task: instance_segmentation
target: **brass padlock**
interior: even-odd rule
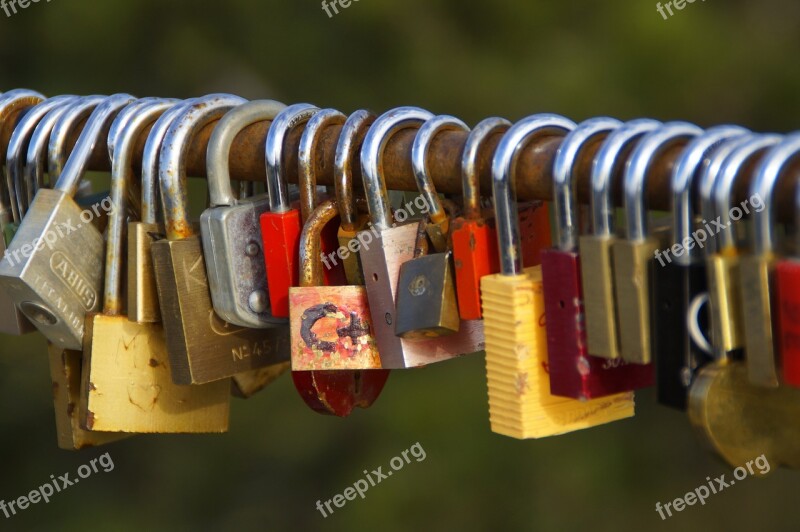
[[[353,285],[365,285],[364,277],[360,259],[360,250],[361,244],[357,237],[359,233],[367,227],[369,216],[359,214],[354,195],[353,162],[357,160],[355,156],[360,149],[364,138],[370,126],[374,123],[376,116],[368,110],[357,110],[349,116],[342,127],[336,150],[334,170],[335,182],[335,188],[341,223],[337,236],[340,246],[339,250],[348,284]]]
[[[132,96],[121,94],[108,98],[94,110],[53,190],[40,188],[29,211],[9,247],[9,253],[19,252],[25,258],[15,264],[5,260],[0,263],[0,284],[5,287],[13,301],[48,339],[60,347],[77,350],[82,348],[85,315],[99,309],[102,274],[103,237],[95,226],[84,221],[84,212],[73,199],[94,147],[104,129],[119,110],[133,100]]]
[[[288,335],[286,328],[268,329],[247,329],[235,326],[221,320],[213,310],[209,290],[200,238],[188,221],[185,158],[190,141],[200,129],[218,119],[227,111],[247,100],[228,95],[210,95],[196,100],[182,110],[170,125],[162,143],[159,158],[159,177],[165,222],[166,238],[152,243],[151,248],[162,316],[173,377],[176,384],[202,384],[230,377],[236,374],[285,361],[290,353],[280,352],[279,345]]]
[[[648,134],[642,139],[626,163],[624,183],[624,202],[626,214],[626,239],[614,242],[613,249],[616,301],[618,309],[620,352],[622,359],[628,362],[643,364],[651,363],[649,262],[653,260],[662,243],[648,232],[648,215],[646,207],[645,185],[648,170],[655,159],[667,149],[703,133],[699,127],[685,122],[671,122]]]
[[[128,318],[132,321],[140,323],[161,323],[161,317],[151,250],[151,245],[155,237],[164,233],[164,224],[159,222],[159,200],[158,157],[164,137],[173,120],[194,101],[188,100],[176,104],[156,117],[146,141],[143,154],[141,178],[141,220],[130,223],[128,229],[128,284],[127,288]]]
[[[59,448],[66,450],[76,450],[103,445],[128,437],[128,434],[118,433],[88,431],[80,427],[80,397],[82,362],[82,352],[62,349],[48,342],[48,352],[56,425],[57,440]]]
[[[623,154],[634,147],[636,142],[644,135],[657,129],[662,124],[656,120],[641,119],[628,122],[608,135],[593,161],[591,179],[591,191],[592,232],[579,236],[579,251],[582,258],[581,276],[584,298],[587,344],[588,350],[595,356],[611,359],[618,359],[620,355],[615,297],[612,247],[617,238],[614,228],[614,211],[612,197],[613,178],[624,163]]]
[[[395,335],[396,309],[395,301],[401,264],[413,258],[417,224],[394,225],[383,174],[383,151],[389,139],[400,130],[419,126],[434,116],[430,113],[415,107],[401,107],[389,111],[377,119],[367,134],[361,152],[361,164],[366,195],[370,213],[372,227],[358,236],[362,243],[361,256],[371,312],[376,317],[374,327],[383,368],[398,369],[421,366],[480,351],[484,348],[483,325],[479,320],[461,322],[458,333],[432,340],[416,341],[402,339]]]
[[[143,126],[153,119],[151,109],[162,112],[175,103],[170,101],[151,101],[144,105],[134,104],[138,116],[133,119],[123,112],[112,127],[108,144],[112,159],[112,183],[111,196],[114,209],[109,222],[106,251],[103,313],[87,316],[81,388],[81,424],[88,430],[141,433],[213,433],[226,432],[228,428],[230,401],[230,383],[224,380],[197,386],[181,386],[173,383],[166,347],[163,327],[157,323],[132,323],[123,313],[122,288],[122,263],[128,204],[129,185],[133,180],[132,162],[135,144]],[[116,132],[118,121],[124,125]]]
[[[728,353],[741,350],[744,346],[744,321],[742,293],[742,285],[738,282],[740,277],[740,258],[736,233],[731,216],[732,207],[731,202],[736,178],[742,168],[760,152],[780,141],[781,137],[777,135],[748,135],[733,141],[720,148],[719,155],[724,158],[723,163],[718,163],[717,153],[709,168],[709,172],[717,171],[716,177],[703,182],[713,181],[713,190],[712,197],[715,219],[719,226],[714,245],[715,252],[708,260],[708,286],[711,315],[712,336],[721,349]],[[705,190],[701,190],[701,195],[705,195]]]
[[[783,383],[789,384],[797,381],[796,372],[791,371],[792,354],[796,352],[792,326],[795,314],[792,302],[796,297],[787,277],[777,274],[776,269],[784,270],[789,261],[779,261],[775,225],[774,203],[778,184],[781,178],[796,160],[798,153],[798,135],[788,137],[773,147],[762,159],[750,188],[750,202],[757,198],[762,208],[753,213],[754,236],[751,244],[752,253],[743,256],[740,270],[744,321],[744,341],[749,379],[752,384],[767,387],[776,387]],[[783,375],[781,369],[790,369]],[[794,179],[793,175],[783,179]]]
[[[634,416],[633,391],[584,401],[555,396],[550,393],[547,345],[544,314],[544,294],[540,266],[523,269],[514,175],[519,153],[534,135],[554,130],[560,133],[574,126],[572,122],[555,115],[535,115],[521,121],[509,129],[497,148],[492,165],[494,200],[502,273],[485,276],[480,280],[486,336],[486,358],[490,421],[492,432],[518,438],[541,438],[586,428]]]
[[[414,340],[430,339],[458,333],[461,321],[458,310],[452,253],[449,248],[449,220],[429,173],[427,159],[431,143],[437,134],[443,131],[470,131],[460,119],[446,115],[440,115],[429,120],[419,129],[412,146],[412,165],[418,188],[428,207],[426,216],[431,222],[424,224],[426,232],[433,245],[434,252],[421,256],[415,253],[412,259],[402,264],[399,272],[395,334],[403,339]],[[421,249],[415,245],[415,250]]]

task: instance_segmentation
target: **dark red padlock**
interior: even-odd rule
[[[653,385],[653,370],[651,365],[630,364],[618,359],[607,359],[591,356],[587,347],[579,255],[576,251],[578,230],[574,192],[573,165],[584,145],[598,136],[607,134],[621,125],[619,121],[608,118],[595,118],[581,124],[567,136],[559,149],[554,165],[557,248],[544,250],[541,257],[543,277],[551,394],[578,399],[592,399]]]

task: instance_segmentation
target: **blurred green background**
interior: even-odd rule
[[[105,448],[73,453],[57,450],[45,345],[41,336],[0,339],[0,499],[14,498],[109,451],[116,469],[94,476],[9,520],[0,515],[2,530],[232,530],[668,530],[797,530],[797,474],[780,470],[765,479],[749,479],[662,523],[654,503],[671,501],[729,469],[702,447],[682,414],[656,406],[652,392],[637,393],[637,416],[631,420],[543,441],[515,441],[489,432],[483,359],[474,357],[393,374],[376,406],[344,420],[321,417],[304,407],[287,376],[249,401],[234,401],[230,434],[221,436],[169,437],[138,436]],[[424,0],[360,0],[330,19],[316,0],[256,1],[57,0],[34,4],[10,18],[0,13],[0,90],[27,86],[49,95],[127,92],[138,95],[186,97],[216,91],[336,107],[346,112],[365,107],[380,111],[396,105],[417,105],[463,118],[472,124],[491,114],[516,119],[537,112],[558,112],[577,120],[598,115],[690,120],[699,124],[738,123],[759,130],[791,131],[800,118],[800,73],[793,59],[800,43],[800,5],[788,0],[695,2],[665,21],[650,1],[559,2]],[[314,508],[317,499],[328,499],[418,441],[428,454],[326,519]]]

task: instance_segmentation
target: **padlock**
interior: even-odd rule
[[[772,469],[782,466],[794,469],[800,468],[800,426],[796,421],[800,415],[800,390],[788,387],[770,388],[753,386],[749,381],[748,371],[743,362],[722,359],[701,369],[690,389],[688,413],[690,421],[704,441],[732,467],[743,467],[762,455]]]
[[[511,126],[510,122],[502,118],[492,117],[484,120],[475,126],[468,136],[462,157],[463,216],[453,219],[451,233],[458,305],[461,318],[465,320],[482,319],[480,288],[480,279],[484,276],[499,272],[499,259],[495,231],[482,216],[480,200],[480,186],[478,162],[478,151],[490,137],[505,132]]]
[[[620,126],[622,122],[609,118],[596,118],[584,122],[568,134],[557,152],[553,170],[554,180],[557,248],[542,251],[542,267],[549,361],[550,387],[551,394],[578,399],[592,399],[650,386],[653,380],[652,367],[618,363],[594,356],[587,349],[580,270],[580,259],[576,251],[579,226],[577,218],[575,164],[587,144],[597,142]]]
[[[113,145],[111,197],[114,208],[108,227],[102,313],[87,316],[83,361],[81,395],[82,426],[88,430],[141,433],[186,433],[227,432],[230,401],[230,382],[223,380],[198,386],[184,386],[173,384],[162,325],[155,323],[140,324],[129,321],[122,311],[122,265],[129,186],[133,179],[132,163],[135,144],[146,119],[124,121],[128,116],[122,114],[117,118],[124,123],[118,137],[108,140],[109,152]],[[148,104],[144,107],[133,104],[142,116],[149,116],[151,106],[161,113],[175,102],[165,101]]]
[[[745,349],[752,384],[778,387],[778,379],[775,352],[772,348],[770,297],[771,272],[762,278],[758,274],[758,268],[749,271],[756,274],[755,278],[748,276],[749,290],[748,296],[755,300],[745,303],[744,284],[737,282],[743,275],[740,266],[740,257],[734,223],[737,219],[732,216],[732,210],[738,210],[740,220],[743,215],[742,206],[732,206],[732,198],[736,178],[749,163],[769,148],[779,143],[783,138],[778,135],[752,135],[745,141],[737,145],[720,166],[713,188],[713,196],[719,228],[715,238],[716,253],[710,260],[710,266],[713,270],[709,283],[709,294],[712,307],[719,319],[712,320],[713,337],[721,339],[728,352],[745,346],[746,324],[749,320],[757,321],[753,324],[770,323],[770,332],[766,333],[761,329],[757,329],[759,342],[753,344],[753,351]],[[763,346],[763,341],[769,341],[770,348],[767,353]],[[746,320],[743,308],[751,309]],[[765,265],[765,272],[772,269],[774,265]]]
[[[338,252],[343,265],[348,285],[365,285],[364,277],[360,259],[360,250],[361,244],[357,237],[359,233],[367,227],[369,216],[359,214],[354,196],[353,161],[358,160],[354,156],[360,148],[369,127],[374,123],[376,116],[368,110],[358,110],[351,114],[343,125],[337,145],[334,167],[335,189],[341,222],[337,237],[340,246]]]
[[[619,346],[621,358],[628,363],[649,364],[652,358],[650,327],[649,261],[653,260],[662,243],[656,236],[648,232],[648,218],[645,189],[647,173],[654,160],[669,148],[689,141],[703,132],[698,126],[684,122],[670,122],[645,136],[638,144],[626,164],[624,179],[624,204],[626,215],[626,239],[616,241],[612,247],[619,336]]]
[[[433,246],[433,253],[427,253],[421,256],[415,252],[413,258],[400,266],[396,303],[397,307],[395,335],[408,340],[421,340],[441,337],[458,333],[460,322],[451,252],[448,246],[450,222],[430,176],[427,161],[430,145],[437,134],[444,131],[469,131],[467,125],[457,118],[445,114],[433,118],[420,127],[412,146],[412,167],[419,191],[426,203],[429,223],[425,223],[425,228]]]
[[[165,223],[166,238],[152,243],[151,248],[162,317],[173,380],[177,384],[202,384],[230,377],[236,374],[288,360],[289,353],[279,351],[277,345],[288,336],[287,328],[267,329],[244,329],[225,322],[213,311],[200,238],[188,220],[185,157],[191,140],[200,129],[219,118],[233,107],[247,102],[241,98],[222,94],[216,94],[196,99],[176,116],[170,125],[161,145],[158,168]]]
[[[777,338],[775,343],[778,347],[783,373],[783,382],[789,386],[800,387],[800,282],[800,262],[797,256],[800,251],[800,246],[793,256],[779,261],[775,267],[775,312],[777,316]],[[796,133],[787,137],[772,155],[777,164],[779,160],[782,168],[772,171],[777,174],[783,171],[790,159],[795,160],[800,152],[800,134]],[[771,209],[770,201],[774,198],[771,187],[765,196],[761,197],[765,209]],[[768,220],[767,224],[774,223],[768,213],[765,220],[761,220],[761,224]],[[770,233],[771,229],[762,225],[758,229]],[[775,154],[782,151],[782,160]],[[754,215],[761,216],[763,212]]]
[[[72,198],[77,188],[94,146],[100,139],[100,134],[119,110],[133,100],[132,96],[121,94],[107,98],[91,115],[54,189],[39,189],[33,203],[9,247],[9,254],[16,252],[24,257],[17,263],[6,260],[0,264],[0,282],[18,307],[51,342],[66,349],[82,349],[85,315],[99,308],[102,283],[103,237],[95,227],[83,218],[84,213]]]
[[[317,412],[345,417],[357,406],[367,408],[378,398],[390,372],[381,368],[380,359],[372,332],[374,328],[364,286],[323,286],[322,266],[319,259],[322,229],[339,215],[335,200],[325,200],[310,215],[303,229],[300,245],[301,274],[300,287],[290,287],[290,313],[292,352],[292,375],[295,386],[306,404]]]
[[[11,212],[12,220],[3,229],[0,253],[4,252],[18,229],[21,218],[27,210],[27,192],[23,177],[25,155],[28,144],[38,122],[53,109],[62,106],[74,97],[63,96],[48,99],[36,105],[28,110],[18,123],[9,141],[6,153],[4,182],[10,202],[7,211]],[[33,324],[23,315],[4,291],[0,291],[0,332],[7,334],[18,335],[26,334],[35,330]]]
[[[371,314],[377,318],[373,322],[383,369],[400,369],[421,366],[484,350],[483,325],[480,320],[462,321],[458,333],[431,340],[406,340],[395,336],[396,309],[395,304],[400,266],[413,257],[417,224],[393,225],[391,210],[383,174],[383,154],[385,146],[393,135],[401,130],[419,126],[434,116],[430,113],[416,107],[401,107],[389,111],[377,119],[368,132],[361,151],[361,165],[365,190],[372,226],[370,230],[361,232],[358,237],[361,242],[361,257]]]
[[[309,119],[301,136],[298,149],[298,179],[300,199],[301,223],[304,224],[319,202],[317,187],[318,145],[322,134],[327,128],[334,126],[342,126],[346,120],[346,116],[335,109],[322,109]],[[321,253],[331,261],[326,261],[323,276],[327,285],[342,285],[347,282],[344,267],[335,257],[339,248],[338,239],[338,228],[341,222],[337,216],[330,224],[323,228],[320,234],[321,242]]]
[[[55,416],[58,447],[64,450],[76,450],[103,445],[129,437],[129,434],[108,432],[88,431],[80,427],[80,397],[82,362],[82,355],[80,351],[62,349],[48,342],[48,352]]]
[[[20,112],[24,115],[26,111],[42,102],[46,98],[42,94],[28,89],[16,89],[0,94],[0,139],[4,142],[12,137]],[[11,188],[0,187],[0,229],[4,227],[15,219],[20,219],[15,203],[9,195]],[[6,147],[0,150],[0,170],[6,166]]]
[[[496,433],[517,438],[538,438],[560,434],[634,416],[634,400],[632,391],[584,401],[551,395],[548,368],[547,332],[545,326],[544,291],[540,266],[523,269],[514,172],[520,151],[536,136],[545,133],[562,134],[576,126],[572,121],[553,115],[534,115],[512,126],[501,140],[494,157],[492,167],[494,199],[501,266],[501,273],[485,276],[480,280],[486,336],[486,362],[491,430]]]
[[[651,306],[653,355],[656,369],[656,394],[660,404],[682,410],[686,410],[688,389],[697,370],[711,361],[709,353],[691,339],[686,323],[688,315],[697,298],[707,293],[705,263],[698,247],[703,245],[707,236],[704,231],[702,242],[695,240],[695,216],[693,192],[696,188],[699,170],[708,156],[721,142],[748,133],[745,129],[735,126],[721,126],[710,129],[689,143],[675,164],[671,179],[673,223],[672,241],[680,245],[681,252],[673,257],[656,254],[656,260],[651,261],[650,281],[652,288]]]
[[[208,280],[215,312],[225,321],[242,327],[268,328],[286,324],[285,318],[276,318],[270,311],[264,248],[259,226],[260,215],[269,210],[269,199],[266,195],[237,199],[233,193],[229,171],[229,157],[232,144],[237,134],[247,126],[262,121],[273,120],[286,106],[279,102],[271,100],[259,100],[247,103],[228,112],[215,128],[208,145],[207,153],[210,208],[203,212],[200,218],[202,243],[208,274]]]
[[[163,140],[168,128],[176,117],[194,102],[187,100],[176,104],[156,118],[148,135],[143,152],[141,179],[141,221],[130,222],[128,229],[128,284],[127,289],[128,319],[140,323],[161,323],[161,317],[151,250],[151,244],[156,236],[164,234],[164,224],[159,222],[159,197],[158,158]]]
[[[613,178],[624,165],[627,156],[641,137],[659,127],[662,123],[648,119],[637,119],[626,123],[608,135],[593,160],[591,178],[591,194],[592,232],[579,236],[579,253],[582,258],[581,278],[584,300],[587,349],[594,356],[610,359],[618,359],[620,355],[615,297],[612,247],[617,238],[614,228],[614,209],[612,199]]]
[[[750,383],[771,386],[778,385],[776,362],[780,358],[781,380],[787,386],[800,387],[800,345],[798,341],[800,330],[798,310],[800,299],[800,287],[797,281],[800,276],[800,265],[795,257],[778,260],[776,247],[775,208],[776,188],[781,176],[795,163],[800,152],[800,134],[795,133],[787,137],[765,155],[758,168],[750,189],[750,199],[757,198],[762,208],[753,213],[754,238],[752,244],[752,254],[742,257],[741,276],[745,321],[745,345]]]
[[[299,277],[298,263],[299,239],[302,228],[300,211],[291,207],[289,199],[283,159],[285,138],[294,127],[307,123],[320,109],[308,104],[295,104],[284,109],[273,121],[268,132],[266,142],[267,188],[269,196],[270,211],[262,214],[260,220],[262,239],[265,244],[265,260],[271,308],[273,317],[289,318],[289,303],[288,299],[289,287],[297,285]]]

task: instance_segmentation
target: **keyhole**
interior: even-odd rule
[[[559,307],[562,309],[564,309],[566,305],[564,300],[560,300],[559,303]]]

